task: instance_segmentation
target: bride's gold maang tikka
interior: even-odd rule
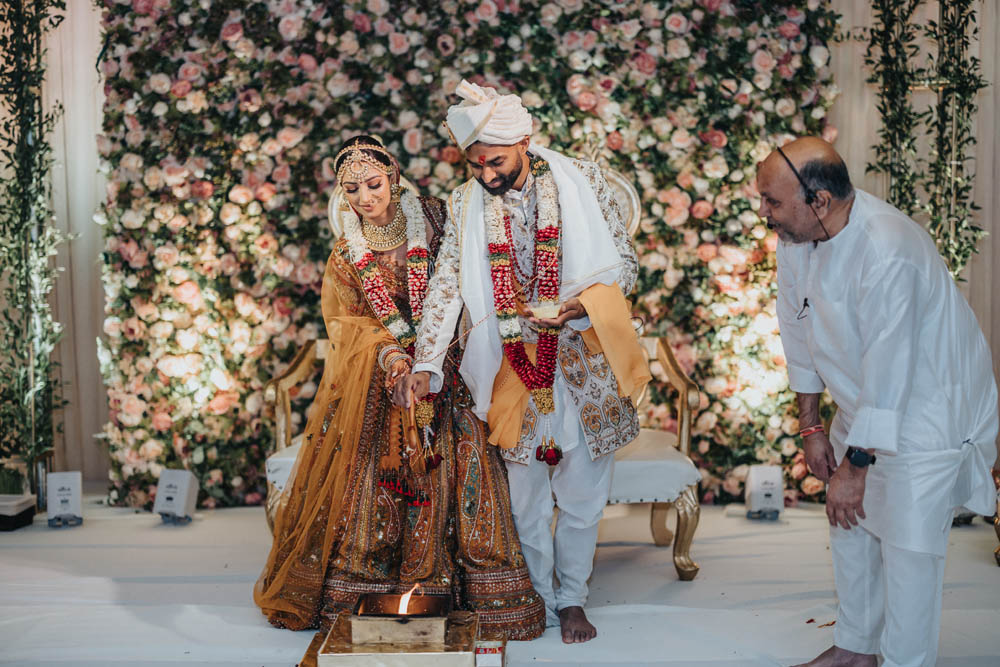
[[[371,144],[354,144],[340,151],[334,161],[334,165],[344,157],[344,161],[337,173],[337,181],[342,184],[345,177],[352,177],[359,182],[363,180],[371,168],[390,176],[396,171],[392,164],[392,155],[384,148]],[[383,154],[389,159],[391,165],[384,165],[367,151]]]

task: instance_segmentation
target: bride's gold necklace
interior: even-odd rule
[[[398,248],[406,242],[406,219],[401,205],[397,202],[394,217],[390,223],[382,226],[375,225],[363,220],[362,233],[370,249],[379,252],[389,251]]]

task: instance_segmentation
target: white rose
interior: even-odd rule
[[[729,172],[729,167],[724,157],[720,155],[716,155],[716,156],[704,163],[702,172],[709,178],[718,179],[724,178]]]
[[[585,71],[591,66],[591,57],[586,51],[578,50],[571,53],[569,57],[569,63],[571,68],[577,71]]]
[[[809,51],[809,56],[810,60],[816,68],[824,67],[827,63],[829,59],[829,51],[825,46],[819,45],[813,45]]]
[[[666,49],[667,55],[669,59],[681,59],[689,57],[691,54],[690,48],[687,41],[682,38],[674,38],[669,40],[668,40]]]
[[[774,110],[779,116],[787,118],[794,114],[797,109],[795,102],[788,98],[781,98],[775,103]]]
[[[771,74],[767,72],[756,72],[753,77],[753,84],[761,90],[767,90],[772,84],[773,80]]]
[[[150,88],[155,92],[159,94],[168,94],[171,88],[171,80],[168,75],[161,73],[156,73],[150,76],[149,81]]]

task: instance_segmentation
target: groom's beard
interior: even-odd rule
[[[493,181],[494,185],[490,185],[477,178],[480,183],[489,194],[496,196],[502,195],[512,188],[514,184],[518,179],[523,169],[523,158],[518,154],[516,164],[510,172],[506,173],[497,173],[497,178]]]

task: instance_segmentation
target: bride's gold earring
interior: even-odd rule
[[[398,203],[400,200],[402,190],[402,186],[398,184],[393,184],[391,187],[391,203]]]

